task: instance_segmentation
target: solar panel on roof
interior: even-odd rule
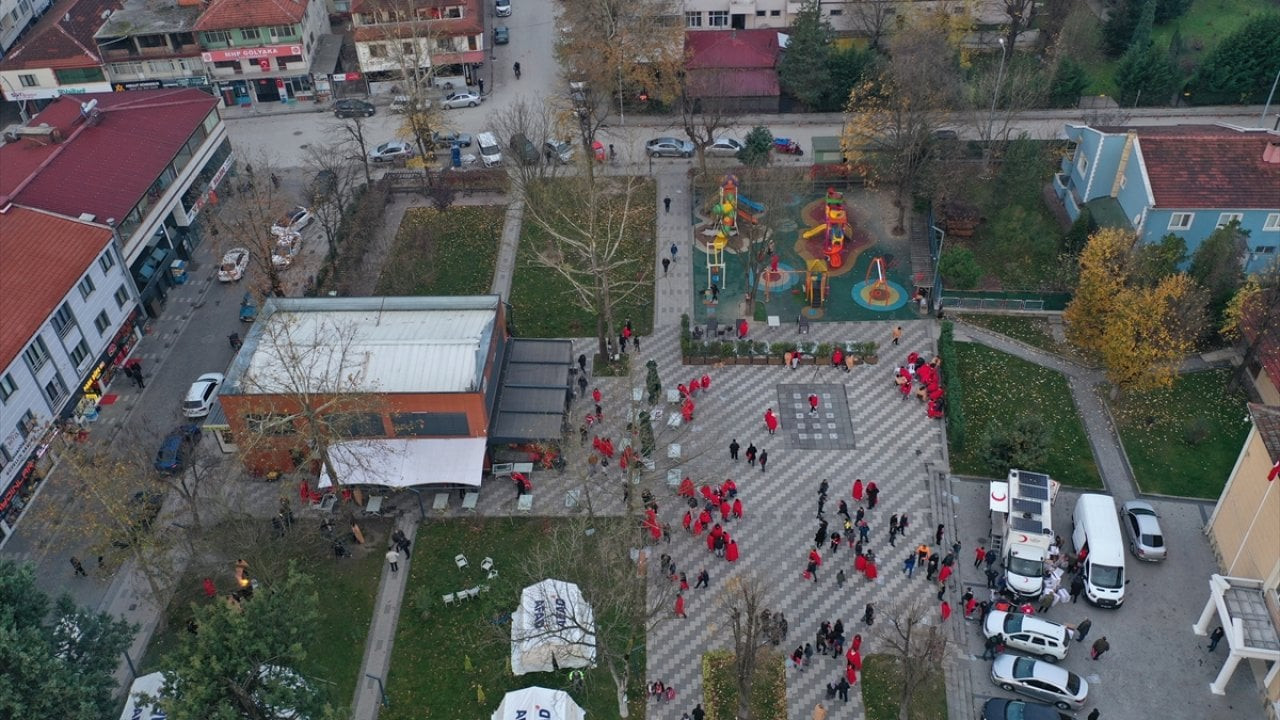
[[[1015,517],[1010,519],[1010,524],[1015,530],[1037,534],[1045,532],[1043,526],[1038,520],[1018,517]]]
[[[1029,485],[1034,486],[1048,488],[1049,484],[1049,476],[1039,473],[1022,471],[1019,474],[1020,481],[1025,485]]]
[[[1011,501],[1013,509],[1016,513],[1040,515],[1043,511],[1043,503],[1039,501],[1020,498],[1016,498]]]
[[[1017,493],[1018,497],[1041,501],[1047,501],[1049,498],[1049,491],[1047,487],[1040,487],[1023,485],[1019,485]]]

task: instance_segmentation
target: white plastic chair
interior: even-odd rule
[[[481,565],[481,569],[485,571],[492,569],[494,562],[491,557],[485,557],[482,561]]]
[[[466,557],[462,554],[455,555],[455,562],[458,568],[462,569],[468,566],[468,562]]]
[[[450,593],[442,596],[443,601],[445,606],[452,606],[456,601],[456,597],[454,593]]]

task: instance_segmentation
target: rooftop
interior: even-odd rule
[[[59,130],[63,139],[59,143],[30,137],[0,146],[0,206],[9,201],[73,217],[88,212],[100,223],[112,218],[123,221],[218,103],[219,99],[196,89],[164,89],[81,95],[60,97],[32,120],[30,126],[46,124]],[[86,121],[81,117],[81,101],[98,100],[96,120]]]
[[[776,67],[780,52],[780,32],[775,29],[755,29],[751,30],[689,31],[685,33],[685,42],[688,58],[685,65],[687,70],[736,68],[741,69],[772,69]]]
[[[223,395],[293,394],[304,388],[310,392],[449,393],[479,392],[488,350],[495,328],[499,296],[465,297],[273,298],[267,301],[230,370]]]
[[[1249,403],[1248,408],[1250,415],[1273,462],[1280,459],[1280,406]]]
[[[81,68],[100,66],[103,62],[97,51],[94,36],[108,14],[122,6],[120,0],[62,0],[52,6],[47,13],[10,51],[0,62],[0,70]]]
[[[200,4],[186,6],[178,5],[171,0],[124,0],[123,8],[112,14],[95,34],[96,38],[102,39],[154,34],[184,32],[193,31],[195,23],[201,14]]]
[[[0,315],[0,367],[6,367],[16,357],[97,257],[112,241],[111,228],[12,204],[0,214],[0,294],[3,298],[4,311]]]
[[[201,15],[195,26],[195,30],[202,31],[260,27],[278,25],[293,25],[301,22],[306,12],[309,0],[212,0]]]

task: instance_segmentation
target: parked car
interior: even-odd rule
[[[296,234],[312,222],[314,216],[308,208],[301,206],[297,206],[278,221],[271,228],[271,234],[281,236],[292,233]]]
[[[448,109],[454,109],[466,107],[474,107],[483,102],[483,98],[477,93],[470,91],[453,92],[446,96],[442,102],[442,106]]]
[[[712,143],[705,148],[705,154],[710,157],[735,157],[744,147],[743,143],[735,139],[726,137],[720,137],[715,139]]]
[[[468,133],[462,133],[455,131],[432,132],[432,141],[434,146],[438,148],[446,149],[456,144],[462,147],[471,147],[474,138]]]
[[[993,661],[991,675],[993,682],[1005,690],[1019,693],[1050,702],[1062,710],[1079,710],[1084,704],[1089,688],[1087,681],[1075,674],[1052,664],[1029,658],[1001,653]]]
[[[1164,560],[1167,556],[1167,549],[1156,511],[1149,503],[1137,499],[1123,503],[1121,510],[1122,522],[1129,536],[1129,548],[1132,554],[1140,560],[1156,562]]]
[[[149,531],[160,512],[163,501],[163,495],[159,492],[152,490],[137,490],[129,500],[127,523],[125,527],[117,528],[113,533],[112,544],[118,548],[128,548],[138,540],[139,536]]]
[[[336,117],[341,118],[364,117],[371,117],[376,113],[376,109],[374,105],[366,101],[357,99],[342,99],[334,103],[333,110]]]
[[[671,137],[660,137],[649,141],[645,146],[646,152],[652,157],[679,157],[688,158],[693,156],[695,148],[691,142]]]
[[[193,424],[184,424],[169,432],[162,441],[153,464],[157,471],[171,474],[181,472],[184,468],[189,451],[199,442],[202,433],[200,426]]]
[[[1070,716],[1060,712],[1051,705],[1014,699],[992,698],[983,705],[982,712],[982,720],[1071,720]]]
[[[381,162],[388,162],[407,159],[413,157],[414,153],[414,149],[409,143],[401,141],[389,141],[379,145],[370,151],[369,156],[370,160],[376,163]]]
[[[1071,631],[1064,625],[1018,612],[991,611],[984,622],[983,630],[986,637],[1000,637],[1007,647],[1027,652],[1049,662],[1056,662],[1065,658],[1071,643]]]
[[[249,257],[249,249],[238,247],[230,250],[223,256],[218,273],[218,281],[223,282],[241,281],[246,270]]]
[[[549,162],[555,162],[561,164],[568,164],[572,162],[574,146],[568,142],[563,140],[551,139],[544,142],[544,155]]]
[[[504,45],[509,43],[509,29],[505,26],[498,26],[493,29],[494,45]]]
[[[512,14],[511,0],[495,0],[495,14],[499,17],[506,17]]]
[[[224,376],[220,373],[207,373],[200,376],[190,387],[184,399],[182,406],[184,415],[189,418],[196,418],[203,417],[209,413],[216,399],[217,392],[224,380]]]

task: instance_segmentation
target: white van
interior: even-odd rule
[[[1077,501],[1073,515],[1073,543],[1080,560],[1085,581],[1085,598],[1099,607],[1118,607],[1124,602],[1124,588],[1127,583],[1125,568],[1125,545],[1121,532],[1113,497],[1096,494],[1083,494]]]
[[[495,136],[489,132],[481,132],[476,135],[476,140],[482,162],[485,167],[492,167],[502,164],[502,158],[501,149]]]

